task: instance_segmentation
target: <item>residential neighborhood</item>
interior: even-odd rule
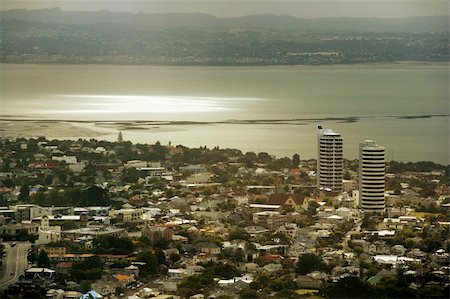
[[[118,141],[28,139],[0,139],[0,230],[2,261],[0,288],[2,298],[153,298],[157,299],[188,298],[196,299],[209,298],[449,298],[450,204],[449,167],[429,162],[406,163],[387,161],[385,180],[385,208],[383,213],[368,213],[362,208],[358,194],[358,160],[344,160],[342,186],[339,191],[317,188],[317,160],[303,160],[297,154],[290,158],[279,158],[264,152],[256,153],[229,149],[152,144],[135,144],[122,140],[121,133]]]

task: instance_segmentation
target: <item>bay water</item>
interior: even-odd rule
[[[358,142],[371,138],[386,147],[388,159],[400,161],[431,161],[449,164],[449,76],[447,63],[404,63],[316,66],[218,67],[84,65],[56,65],[0,64],[0,113],[3,120],[22,119],[50,121],[61,120],[103,132],[99,139],[116,140],[119,129],[126,140],[142,143],[153,143],[157,141],[194,147],[203,146],[219,146],[292,157],[295,152],[303,158],[315,158],[317,149],[317,126],[321,125],[341,133],[344,139],[344,157],[351,159],[358,157]],[[59,127],[55,121],[55,131]]]

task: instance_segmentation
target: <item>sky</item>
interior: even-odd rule
[[[131,12],[160,13],[177,12],[177,13],[198,12],[210,14],[220,17],[235,17],[249,15],[274,13],[279,14],[285,14],[300,18],[339,17],[401,17],[425,15],[449,15],[449,2],[438,0],[427,1],[405,0],[400,1],[394,0],[353,0],[349,1],[325,0],[305,1],[301,0],[287,1],[262,1],[258,0],[244,1],[229,0],[225,1],[216,0],[202,1],[174,1],[170,0],[162,1],[145,0],[147,1],[99,0],[90,1],[86,0],[54,0],[48,1],[42,0],[0,0],[0,10],[19,9],[37,9],[59,7],[63,10],[105,10]]]

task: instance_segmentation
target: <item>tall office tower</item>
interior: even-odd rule
[[[318,150],[317,173],[317,185],[319,189],[330,191],[342,191],[343,167],[343,141],[341,135],[329,129],[324,129],[319,125],[318,142]]]
[[[359,206],[367,213],[383,213],[385,209],[385,200],[384,196],[385,188],[385,148],[380,146],[373,140],[367,140],[361,143],[360,142],[359,159]]]

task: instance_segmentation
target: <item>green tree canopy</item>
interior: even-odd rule
[[[154,253],[150,251],[146,251],[139,253],[137,257],[137,261],[143,262],[146,264],[139,267],[140,271],[140,275],[143,276],[153,275],[157,274],[158,270],[158,259]]]
[[[244,229],[239,227],[235,229],[230,231],[229,234],[229,240],[249,240],[250,238],[250,234]]]
[[[296,266],[296,272],[301,275],[304,275],[316,270],[320,271],[323,270],[325,265],[320,257],[314,254],[308,253],[307,253],[300,256],[298,262]]]
[[[336,283],[329,284],[325,284],[320,290],[322,295],[327,298],[376,298],[376,295],[373,291],[373,289],[369,283],[362,281],[358,278],[353,276],[347,276],[349,277],[342,278]]]
[[[39,254],[37,259],[38,265],[38,267],[50,267],[50,260],[46,252],[47,251],[41,250]]]
[[[104,254],[102,253],[115,254],[130,254],[135,250],[135,246],[131,239],[124,237],[107,236],[105,237],[100,237],[94,240],[94,245],[95,247],[94,252]]]

